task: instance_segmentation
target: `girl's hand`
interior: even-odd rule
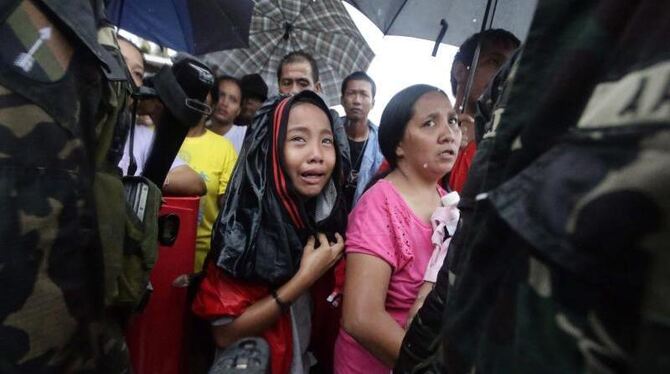
[[[343,256],[344,245],[344,241],[342,237],[339,233],[335,233],[336,242],[330,244],[325,234],[319,232],[318,239],[320,244],[318,248],[314,248],[315,242],[314,236],[309,238],[304,248],[299,270],[297,275],[305,279],[310,285],[318,279]]]

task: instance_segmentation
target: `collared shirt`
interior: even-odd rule
[[[367,143],[363,151],[357,176],[356,187],[351,208],[355,205],[365,190],[367,185],[377,172],[383,160],[378,141],[378,126],[368,120],[367,125],[369,129]],[[343,116],[339,118],[337,122],[343,126],[346,124],[346,117]],[[350,162],[355,162],[355,159]]]

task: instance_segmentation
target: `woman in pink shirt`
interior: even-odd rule
[[[393,97],[383,112],[379,129],[380,148],[391,169],[366,191],[350,215],[346,238],[347,267],[344,293],[342,326],[335,346],[335,373],[388,373],[395,363],[405,331],[409,311],[423,282],[425,270],[432,253],[430,218],[444,193],[437,181],[452,168],[457,154],[461,136],[457,115],[445,93],[437,88],[426,85],[415,85],[402,90]]]

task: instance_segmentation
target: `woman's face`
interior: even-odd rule
[[[322,190],[330,179],[336,162],[336,157],[333,134],[327,115],[315,105],[307,103],[299,103],[292,107],[289,115],[284,146],[284,156],[286,172],[298,193],[305,198],[310,198],[319,195]]]
[[[396,150],[398,157],[398,162],[424,176],[436,180],[442,177],[453,168],[461,140],[461,131],[458,124],[458,118],[447,97],[442,93],[434,91],[425,94],[418,99],[414,106],[414,114],[408,123],[403,137]]]

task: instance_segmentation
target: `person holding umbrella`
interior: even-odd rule
[[[490,81],[500,68],[520,45],[519,39],[508,31],[501,29],[490,29],[471,36],[462,44],[454,58],[451,71],[451,85],[455,98],[455,106],[462,112],[459,117],[463,134],[461,148],[455,164],[449,176],[448,184],[451,189],[461,192],[466,181],[469,169],[476,150],[476,136],[480,137],[484,134],[476,134],[475,127],[476,102],[482,94]],[[467,84],[478,43],[481,43],[480,55],[469,92],[466,99]]]

